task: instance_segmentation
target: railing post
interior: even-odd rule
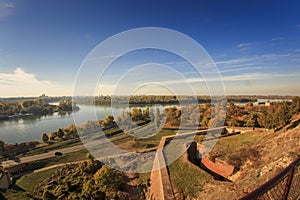
[[[288,198],[289,193],[293,179],[294,174],[295,170],[295,166],[293,165],[292,164],[292,168],[290,172],[289,173],[289,177],[287,181],[286,187],[284,193],[284,200],[287,200]]]

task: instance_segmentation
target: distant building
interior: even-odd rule
[[[260,102],[258,101],[253,104],[255,106],[261,105],[265,105],[265,102]]]
[[[42,98],[48,98],[48,96],[43,93],[43,94],[38,97]]]
[[[264,100],[256,100],[258,101],[253,104],[255,106],[261,105],[268,106],[268,107],[271,106],[271,101],[270,100],[266,100],[262,99]]]

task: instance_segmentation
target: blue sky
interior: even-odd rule
[[[160,27],[172,29],[186,34],[201,44],[215,62],[222,76],[227,94],[259,94],[300,95],[299,85],[300,81],[300,1],[229,1],[155,1],[145,0],[103,1],[63,0],[59,1],[41,0],[0,0],[0,83],[1,97],[12,96],[39,96],[42,92],[52,96],[59,95],[72,95],[73,85],[77,72],[84,59],[95,46],[109,37],[126,30],[142,27]],[[195,77],[187,75],[194,73],[188,65],[183,63],[176,57],[166,54],[166,58],[160,59],[157,52],[146,51],[137,55],[133,58],[129,57],[115,63],[114,70],[106,74],[107,86],[98,93],[110,94],[115,80],[114,75],[129,66],[145,61],[154,61],[164,63],[173,62],[173,67],[180,62],[184,69],[182,73],[200,87],[198,94],[207,94],[204,83],[195,81]],[[149,73],[145,72],[145,79]]]

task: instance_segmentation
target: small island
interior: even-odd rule
[[[0,120],[6,120],[14,118],[23,118],[32,116],[36,116],[47,115],[52,114],[56,112],[66,112],[75,111],[79,110],[79,107],[69,98],[64,99],[60,100],[58,104],[56,105],[51,104],[47,102],[46,102],[44,98],[35,98],[37,99],[28,100],[16,101],[0,102]]]

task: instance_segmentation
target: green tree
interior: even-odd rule
[[[111,192],[118,191],[121,185],[123,178],[123,177],[120,173],[105,165],[103,165],[94,175],[95,184],[101,188],[101,191],[107,192]]]

